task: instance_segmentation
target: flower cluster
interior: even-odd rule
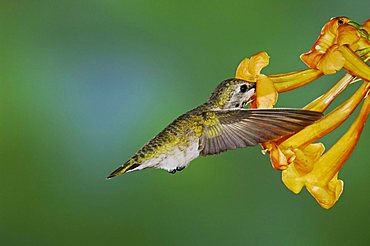
[[[367,96],[370,91],[370,66],[366,63],[370,58],[370,20],[360,25],[346,17],[336,17],[327,22],[322,29],[320,35],[309,52],[301,55],[301,59],[309,68],[305,70],[283,74],[269,75],[261,74],[261,70],[269,64],[269,56],[263,51],[243,60],[239,65],[235,77],[256,82],[256,99],[250,107],[259,108],[271,108],[275,105],[279,93],[295,89],[307,84],[324,75],[334,73],[342,69],[346,70],[347,74],[334,85],[329,91],[310,103],[304,108],[312,111],[324,112],[338,95],[349,85],[355,81],[363,80],[363,83],[355,93],[343,103],[330,112],[325,114],[323,118],[295,134],[275,141],[270,141],[262,144],[265,153],[269,153],[272,166],[276,169],[282,171],[282,180],[288,189],[296,193],[300,192],[304,186],[323,208],[331,208],[339,198],[343,190],[343,181],[338,179],[338,172],[350,156],[358,141],[370,110],[370,100]],[[316,141],[339,127],[353,112],[362,101],[362,107],[356,119],[348,130],[330,149],[325,152],[324,144]]]

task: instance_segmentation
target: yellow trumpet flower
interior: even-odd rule
[[[346,17],[337,17],[331,19],[323,28],[319,37],[309,52],[301,55],[301,60],[307,64],[311,68],[318,69],[325,74],[331,74],[345,67],[348,71],[353,72],[357,70],[353,66],[349,66],[352,60],[358,62],[354,65],[363,66],[358,59],[363,60],[355,54],[350,54],[356,52],[363,56],[368,56],[370,52],[370,45],[369,24],[370,20],[366,21],[362,26],[351,20]],[[358,58],[356,60],[354,56]]]
[[[320,35],[310,50],[310,51],[300,56],[301,60],[307,64],[310,68],[317,69],[321,71],[326,74],[334,73],[342,68],[344,64],[344,59],[338,51],[336,43],[338,34],[338,27],[351,21],[346,17],[335,17],[337,18],[332,18],[329,22],[325,24],[321,31]]]
[[[253,82],[256,82],[256,94],[257,92],[255,103],[252,107],[263,108],[272,108],[275,104],[277,100],[277,95],[278,95],[277,91],[274,86],[273,83],[267,76],[260,73],[263,68],[269,64],[269,55],[265,52],[259,52],[251,57],[250,59],[246,58],[240,63],[237,69],[235,78],[238,78]]]
[[[343,190],[343,181],[337,179],[337,175],[339,171],[351,154],[355,147],[358,141],[370,110],[370,98],[366,97],[360,112],[357,118],[348,131],[340,138],[338,142],[323,155],[313,162],[309,159],[309,169],[302,173],[301,162],[296,162],[295,165],[290,165],[287,170],[282,171],[282,179],[288,188],[297,193],[304,185],[311,194],[323,208],[331,208],[339,198]],[[312,154],[311,150],[308,154]],[[308,163],[303,163],[303,166]],[[303,161],[306,160],[302,158]]]
[[[237,68],[235,77],[252,82],[256,82],[256,99],[254,103],[252,103],[252,108],[272,108],[276,103],[278,96],[278,92],[284,92],[298,88],[311,82],[323,75],[321,71],[313,69],[309,69],[300,71],[281,74],[271,75],[267,76],[260,73],[262,69],[269,64],[269,55],[265,52],[258,52],[250,58],[246,58],[240,62]]]
[[[344,68],[348,73],[326,93],[303,108],[310,110],[324,112],[340,93],[354,81],[363,80],[364,82],[350,98],[321,119],[297,133],[274,141],[270,141],[262,144],[264,153],[269,153],[272,166],[278,170],[282,170],[282,181],[293,193],[299,193],[304,186],[323,208],[331,208],[339,198],[343,190],[343,181],[339,180],[337,176],[340,169],[351,154],[357,143],[370,110],[370,100],[367,96],[370,91],[370,67],[366,62],[370,57],[370,20],[360,25],[346,17],[337,17],[331,19],[322,29],[319,37],[309,52],[301,55],[301,60],[308,65],[310,69],[282,74],[266,75],[260,73],[263,68],[269,64],[269,56],[264,52],[260,52],[251,57],[243,60],[239,65],[235,77],[256,82],[256,101],[250,107],[265,108],[272,108],[276,102],[279,93],[291,90],[305,85],[324,75],[333,73]],[[357,118],[347,132],[326,153],[324,144],[315,142],[341,125],[354,111],[363,100],[363,105]]]

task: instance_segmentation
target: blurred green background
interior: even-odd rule
[[[205,101],[220,81],[233,76],[240,60],[259,51],[267,51],[271,57],[270,66],[263,71],[268,74],[292,71],[306,68],[298,57],[312,46],[325,22],[332,16],[345,15],[361,23],[369,18],[370,1],[225,1],[142,1],[138,0],[126,1],[37,1],[1,0],[0,11],[0,245],[292,245],[369,245],[370,195],[369,138],[370,128],[366,126],[356,149],[339,174],[345,182],[345,190],[339,202],[330,210],[323,210],[305,190],[296,196],[282,184],[279,172],[272,169],[267,156],[263,156],[259,147],[228,152],[221,155],[197,159],[184,171],[175,175],[159,170],[149,170],[131,173],[106,182],[105,177],[177,116]],[[278,107],[301,107],[330,88],[343,73],[327,76],[303,88],[280,95]],[[329,148],[349,126],[349,122],[323,140]],[[337,105],[353,93],[358,86],[354,84],[338,98]]]

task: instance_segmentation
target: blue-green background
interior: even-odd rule
[[[1,0],[0,5],[0,245],[316,245],[369,245],[370,202],[369,129],[367,124],[356,149],[339,174],[345,182],[345,192],[332,210],[323,210],[305,190],[300,195],[294,195],[281,183],[280,172],[271,169],[268,156],[261,155],[259,147],[228,152],[221,155],[197,159],[183,172],[172,176],[161,170],[148,170],[124,175],[109,181],[104,180],[108,174],[177,116],[203,102],[220,81],[233,76],[240,60],[262,50],[267,51],[271,57],[270,66],[263,71],[268,74],[293,71],[306,68],[298,56],[312,46],[322,26],[331,16],[346,15],[360,23],[369,18],[370,1],[246,1],[164,1],[160,0],[104,1],[39,1]],[[301,107],[331,87],[342,73],[323,78],[303,88],[279,96],[279,107]],[[323,140],[330,147],[349,126],[349,122]],[[336,105],[346,99],[359,86],[354,84],[339,97]]]

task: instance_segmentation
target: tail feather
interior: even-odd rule
[[[128,171],[133,169],[141,165],[135,162],[131,162],[129,161],[124,164],[111,173],[106,179],[110,179],[117,176],[127,172]]]

